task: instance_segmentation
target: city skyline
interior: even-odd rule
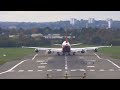
[[[120,20],[120,11],[0,11],[0,21],[16,22],[51,22],[60,21],[71,20],[69,19],[74,18],[78,20],[82,19],[87,20],[90,18],[95,18],[95,20],[105,20],[109,18],[113,19],[114,20]]]

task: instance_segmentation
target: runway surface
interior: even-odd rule
[[[0,79],[120,79],[120,60],[111,59],[111,58],[103,56],[98,53],[93,52],[89,52],[84,54],[78,54],[74,56],[64,56],[50,55],[46,55],[42,52],[40,52],[40,53],[32,55],[21,60],[22,61],[10,62],[0,67]]]

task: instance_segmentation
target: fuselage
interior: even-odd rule
[[[70,43],[68,41],[64,41],[62,44],[62,52],[65,53],[70,53],[71,49]]]

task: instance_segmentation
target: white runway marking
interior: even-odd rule
[[[101,58],[95,53],[94,53],[97,57],[99,59],[103,59]]]
[[[114,69],[109,69],[109,71],[114,71]]]
[[[89,67],[96,67],[94,66],[86,66]]]
[[[105,59],[108,61],[118,68],[120,68],[120,67],[108,59]]]
[[[37,60],[39,61],[35,61],[38,62],[45,62],[42,60]]]
[[[27,61],[29,60],[24,60],[19,63],[15,65],[15,66],[8,70],[0,73],[1,74],[3,74],[9,72],[15,68],[19,65],[26,61]]]
[[[49,71],[53,71],[51,70],[46,70]]]
[[[73,71],[77,71],[75,70],[70,70]]]
[[[32,72],[34,70],[28,70],[28,72]]]
[[[96,71],[94,70],[89,70],[92,71]]]
[[[55,71],[62,71],[62,69],[58,69]]]
[[[78,69],[81,71],[87,71],[84,69]]]
[[[34,60],[35,59],[38,54],[37,54],[31,59]]]
[[[26,61],[25,59],[24,61],[22,61],[10,69],[8,70],[10,71],[17,67],[19,65]]]
[[[40,71],[44,71],[42,70],[38,70],[38,72]]]
[[[106,71],[104,69],[100,69],[99,71]]]
[[[38,68],[45,68],[45,66],[38,66]]]
[[[104,59],[111,63],[118,68],[120,68],[120,66],[119,66],[113,62],[108,59]],[[103,59],[101,58],[95,53],[94,53],[99,59]]]
[[[42,64],[48,64],[46,63],[39,63]]]
[[[68,69],[67,64],[67,56],[65,56],[65,69]]]
[[[20,70],[17,72],[23,72],[25,70]]]
[[[95,62],[97,60],[84,60],[87,61]]]

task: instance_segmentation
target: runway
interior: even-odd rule
[[[2,67],[3,71],[6,66],[7,66],[7,70],[0,72],[0,79],[120,79],[120,62],[119,60],[111,59],[112,58],[102,56],[98,53],[92,52],[88,52],[84,54],[78,54],[74,56],[64,56],[50,55],[46,55],[42,52],[41,52],[37,54],[33,54],[31,57],[27,57],[21,60],[22,61],[17,61],[14,65],[12,64],[7,63],[7,65],[0,66],[0,70]],[[12,63],[11,61],[10,63]]]

